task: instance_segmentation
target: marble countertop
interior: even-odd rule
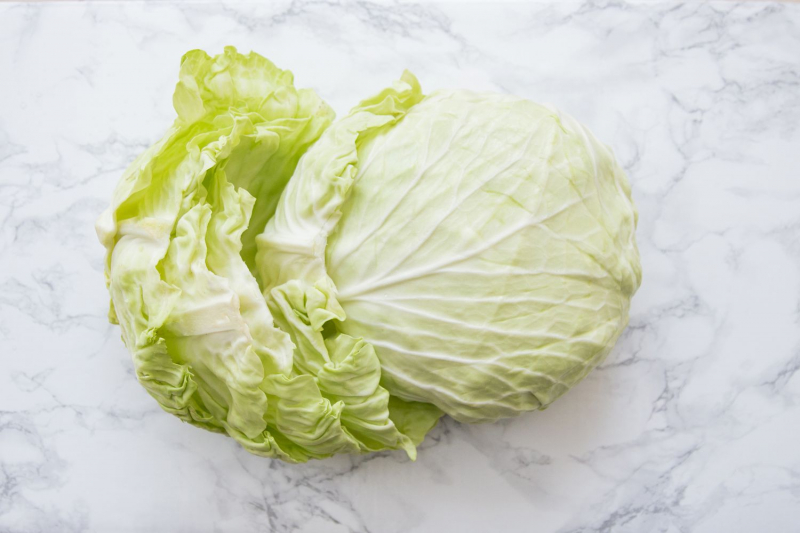
[[[0,532],[446,532],[797,532],[800,495],[800,103],[800,4],[579,2],[399,4],[309,2],[225,4],[155,2],[0,4]],[[410,68],[426,88],[457,87],[502,91],[557,105],[585,123],[615,151],[629,174],[640,215],[638,235],[645,281],[633,302],[630,326],[604,365],[547,411],[490,425],[468,426],[446,420],[426,439],[414,464],[401,452],[290,465],[248,455],[231,440],[195,429],[162,412],[137,382],[117,327],[107,324],[102,250],[92,228],[123,169],[172,123],[171,95],[181,54],[196,47],[218,54],[226,44],[257,51],[295,72],[297,85],[313,87],[342,114],[361,97],[370,94]]]

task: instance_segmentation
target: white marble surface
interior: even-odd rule
[[[288,4],[56,3],[0,6],[0,532],[485,532],[791,532],[800,525],[800,88],[800,4],[743,3],[543,3],[434,5],[304,2]],[[101,250],[92,227],[124,167],[172,121],[171,94],[181,53],[198,46],[216,54],[227,44],[258,51],[295,72],[298,85],[315,87],[340,113],[410,67],[428,90],[450,86],[500,90],[555,104],[585,122],[616,151],[630,175],[639,209],[644,282],[634,301],[630,327],[604,366],[547,411],[492,425],[464,426],[446,420],[427,439],[415,464],[400,452],[292,466],[247,455],[231,440],[195,429],[162,412],[136,381],[116,327],[107,324]]]

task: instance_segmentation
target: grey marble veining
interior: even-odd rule
[[[750,3],[636,3],[607,2],[388,4],[301,1],[287,4],[103,3],[0,4],[0,531],[27,532],[461,532],[792,532],[800,522],[800,114],[800,4]],[[549,410],[490,425],[468,426],[445,420],[425,441],[415,464],[398,452],[289,465],[248,455],[229,439],[195,429],[162,412],[137,382],[117,328],[107,324],[101,250],[92,227],[123,169],[172,122],[171,95],[181,54],[194,47],[217,53],[228,44],[259,52],[295,73],[297,85],[314,87],[339,113],[411,68],[428,91],[447,86],[502,91],[554,104],[580,119],[615,150],[630,176],[638,209],[644,283],[634,299],[630,327],[606,363]]]

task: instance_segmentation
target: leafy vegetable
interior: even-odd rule
[[[510,96],[446,90],[426,96],[410,72],[333,124],[333,112],[313,91],[294,89],[292,75],[257,54],[242,55],[229,47],[217,58],[196,50],[184,56],[173,101],[179,117],[161,140],[139,157],[123,175],[110,206],[97,223],[98,234],[107,251],[106,276],[111,298],[110,319],[119,323],[140,381],[165,410],[196,426],[230,435],[251,452],[295,462],[337,454],[403,448],[414,459],[417,446],[444,413],[464,422],[482,422],[544,408],[577,383],[608,354],[627,322],[630,302],[642,279],[634,235],[637,219],[627,179],[610,151],[574,120],[552,109]]]
[[[138,379],[162,407],[185,421],[212,431],[225,432],[254,453],[298,462],[339,453],[401,448],[414,458],[416,445],[441,414],[435,407],[394,399],[379,385],[380,365],[371,344],[345,336],[325,339],[309,329],[337,308],[325,302],[325,289],[307,295],[288,287],[283,291],[296,312],[291,319],[306,336],[295,336],[296,352],[289,331],[276,328],[254,273],[255,235],[263,229],[300,157],[333,121],[333,111],[311,90],[295,90],[292,76],[257,54],[240,55],[231,47],[215,59],[198,50],[184,55],[173,102],[179,117],[161,140],[139,157],[125,173],[114,194],[111,207],[98,219],[97,232],[107,251],[106,276],[111,298],[110,319],[120,324],[124,342],[131,351]]]
[[[398,83],[362,103],[324,133],[299,164],[263,234],[259,236],[256,262],[270,307],[280,328],[290,333],[309,369],[322,364],[332,347],[361,341],[361,349],[377,352],[381,366],[381,384],[397,399],[431,403],[459,421],[474,422],[492,420],[547,406],[588,374],[608,353],[628,321],[629,300],[640,284],[641,272],[634,234],[637,217],[628,183],[612,153],[572,118],[546,107],[510,96],[447,90],[423,97],[417,80],[407,71]]]

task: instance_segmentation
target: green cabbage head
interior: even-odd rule
[[[115,190],[111,205],[97,222],[98,235],[106,250],[106,279],[111,297],[110,319],[119,324],[140,382],[165,410],[194,425],[231,436],[250,452],[296,463],[337,454],[403,449],[413,460],[417,446],[444,413],[464,422],[490,421],[546,407],[587,375],[609,352],[628,321],[630,301],[642,278],[634,235],[637,218],[628,183],[612,153],[575,120],[548,107],[506,95],[444,91],[425,96],[410,72],[333,124],[333,112],[313,91],[295,89],[292,75],[257,54],[242,55],[230,47],[215,58],[197,50],[184,55],[173,100],[178,117],[162,138],[131,164]]]
[[[575,120],[548,107],[507,95],[444,90],[424,97],[416,78],[406,72],[398,83],[360,104],[326,131],[301,160],[263,234],[257,237],[257,267],[269,306],[280,328],[290,334],[302,357],[316,368],[335,355],[331,348],[356,342],[379,356],[382,384],[395,398],[432,404],[459,421],[480,423],[546,407],[581,380],[607,355],[628,321],[630,299],[641,283],[641,268],[634,236],[637,217],[626,178],[610,150]]]

